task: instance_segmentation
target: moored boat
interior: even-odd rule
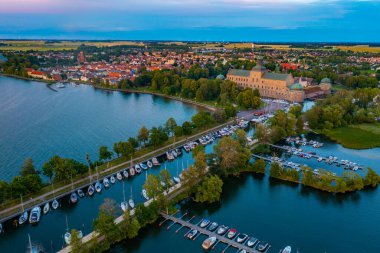
[[[147,195],[147,191],[144,189],[142,189],[142,193],[143,197],[147,200],[149,200],[149,196]]]
[[[123,178],[121,173],[119,171],[116,176],[119,181],[121,181]]]
[[[145,163],[140,163],[139,165],[143,170],[147,170],[148,169],[147,165],[143,164]]]
[[[123,176],[126,178],[130,177],[129,176],[129,174],[127,170],[124,170],[123,172]]]
[[[213,231],[218,227],[218,223],[214,222],[212,222],[208,228],[209,231]]]
[[[59,204],[57,200],[55,198],[52,202],[52,204],[51,204],[53,209],[55,210],[56,209],[59,207]]]
[[[64,236],[64,239],[67,245],[68,243],[68,246],[71,242],[71,234],[70,232],[66,232]],[[83,233],[80,229],[78,232],[77,230],[77,237],[78,239],[82,239],[83,237]]]
[[[108,178],[104,178],[103,180],[103,184],[106,189],[109,188],[110,184],[109,186],[109,182]]]
[[[135,170],[132,166],[129,170],[129,172],[130,176],[134,176],[135,174]]]
[[[173,177],[174,182],[178,184],[179,182],[180,184],[180,178],[178,177]]]
[[[132,190],[132,186],[131,186],[130,190],[131,194],[130,192],[130,198],[128,202],[130,207],[131,207],[132,210],[135,206],[135,204],[133,198]]]
[[[20,216],[18,220],[19,225],[21,225],[25,223],[28,219],[28,212],[26,211],[24,211]]]
[[[113,185],[116,181],[116,180],[113,174],[110,178],[110,181]]]
[[[263,252],[268,248],[269,244],[265,242],[260,242],[257,246],[257,250],[258,250],[262,252]]]
[[[38,206],[37,206],[33,208],[30,213],[29,219],[29,223],[31,224],[35,224],[39,222],[40,221],[41,213],[41,208]]]
[[[227,236],[230,240],[231,239],[236,235],[236,229],[233,228],[229,230],[227,234]]]
[[[206,219],[203,219],[201,223],[200,222],[200,227],[203,228],[204,228],[210,224],[210,220]]]
[[[211,248],[215,243],[217,239],[215,238],[217,237],[210,237],[206,239],[205,239],[202,244],[203,249],[207,250]]]
[[[246,243],[248,247],[253,247],[257,242],[259,240],[253,237],[252,237],[248,239],[247,243]]]
[[[74,192],[72,192],[70,196],[70,202],[73,204],[77,203],[78,199],[78,197],[76,193]]]
[[[155,157],[153,157],[152,160],[153,165],[155,166],[159,166],[160,164],[157,158]]]
[[[154,167],[153,166],[152,162],[148,160],[147,162],[147,166],[150,168]]]
[[[90,185],[87,190],[88,195],[91,196],[93,195],[95,190],[93,185]]]
[[[82,189],[78,189],[77,192],[78,196],[81,198],[83,198],[85,195]]]
[[[43,214],[47,214],[48,213],[50,209],[50,205],[48,201],[44,206],[43,209]]]
[[[141,168],[137,163],[135,166],[135,172],[139,174],[141,173]]]
[[[239,234],[236,240],[238,243],[243,243],[247,240],[248,236],[249,235],[243,234]]]
[[[102,187],[99,181],[98,180],[95,184],[95,188],[96,192],[100,193],[102,189]]]
[[[280,253],[291,253],[291,246],[287,246],[282,250],[281,249]]]
[[[228,226],[223,225],[219,226],[219,228],[217,229],[217,233],[218,235],[222,235],[226,233],[226,231],[230,228]]]
[[[195,229],[191,230],[187,235],[188,240],[189,239],[193,239],[198,233],[199,232]]]

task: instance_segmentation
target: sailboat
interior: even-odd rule
[[[22,212],[23,212],[20,216],[18,220],[19,225],[21,225],[25,223],[28,219],[28,212],[24,210],[23,202],[22,197],[22,195],[20,195],[21,199]]]
[[[64,235],[64,239],[66,243],[66,244],[70,244],[71,242],[71,233],[69,231],[67,216],[66,217],[66,233]],[[78,230],[77,233],[77,238],[81,239],[83,238],[83,234],[81,230]]]
[[[149,197],[148,197],[146,189],[143,188],[142,190],[142,194],[145,199],[148,200],[149,200]],[[147,179],[147,170],[146,172],[146,181]]]
[[[48,201],[44,206],[43,209],[43,214],[47,214],[48,213],[50,209],[50,205]]]
[[[178,162],[177,165],[176,176],[173,177],[174,182],[178,184],[178,182],[179,184],[181,180],[180,179],[178,175]]]
[[[103,180],[103,184],[106,189],[109,188],[110,184],[109,186],[109,181],[107,177],[106,176]]]
[[[59,204],[55,197],[55,191],[53,183],[52,185],[53,190],[53,194],[54,200],[52,202],[52,207],[54,210],[58,208]]]
[[[95,188],[96,192],[99,192],[97,193],[101,192],[102,188],[102,187],[99,181],[99,177],[98,179],[99,175],[97,170],[97,166],[96,168],[97,178],[97,182],[95,184]]]
[[[122,210],[124,211],[122,212],[126,212],[128,209],[128,203],[125,199],[125,193],[124,184],[124,180],[123,183],[123,200],[120,205]]]
[[[110,181],[113,185],[116,181],[116,180],[113,174],[110,178]]]
[[[35,245],[32,245],[31,239],[29,233],[28,235],[28,240],[29,244],[28,246],[27,253],[38,253],[43,252],[42,249],[39,249],[41,248]]]
[[[130,198],[128,202],[130,207],[132,208],[130,209],[133,209],[135,205],[133,198],[132,191],[132,186],[130,187],[131,193]]]
[[[92,181],[91,168],[89,167],[90,180],[90,184],[87,190],[87,194],[90,196],[92,196],[94,194],[95,190],[93,184],[92,186]]]
[[[72,192],[70,196],[70,199],[71,203],[75,204],[76,202],[77,204],[78,198],[78,197],[75,191],[74,190],[73,181],[71,176],[72,190]]]

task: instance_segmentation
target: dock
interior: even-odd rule
[[[221,252],[223,253],[230,247],[235,247],[238,251],[243,250],[244,250],[249,253],[264,253],[268,251],[271,246],[270,245],[263,251],[258,251],[257,249],[249,247],[243,243],[239,243],[236,241],[232,239],[230,239],[222,235],[219,235],[214,231],[207,230],[207,228],[202,228],[197,224],[200,224],[200,221],[196,224],[190,223],[190,220],[194,217],[191,217],[189,221],[186,221],[182,219],[184,215],[180,218],[177,218],[171,215],[161,212],[161,216],[166,219],[164,221],[159,224],[161,225],[167,221],[172,221],[173,223],[169,226],[166,228],[168,229],[175,224],[178,224],[182,226],[176,231],[177,233],[180,229],[185,227],[189,229],[189,231],[196,229],[199,234],[195,237],[197,237],[201,234],[205,235],[209,237],[216,237],[217,241],[216,242],[210,249],[210,250],[214,249],[216,245],[220,243],[224,243],[227,247]],[[259,241],[253,246],[255,247],[258,245]],[[226,235],[229,232],[227,231]]]

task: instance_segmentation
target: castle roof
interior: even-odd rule
[[[295,83],[291,85],[290,84],[289,89],[294,90],[303,90],[303,86],[299,83]]]
[[[230,69],[228,73],[232,75],[237,76],[249,77],[250,75],[250,71],[248,70],[232,69]]]
[[[278,80],[287,80],[289,78],[290,74],[286,74],[271,72],[265,72],[263,76],[263,78],[267,79]]]

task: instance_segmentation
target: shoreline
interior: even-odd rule
[[[117,89],[104,87],[94,84],[90,82],[76,81],[62,81],[62,83],[68,83],[72,82],[77,84],[81,84],[91,86],[96,89],[98,89],[108,91],[115,91],[127,93],[146,94],[162,97],[163,98],[175,100],[187,104],[205,109],[209,111],[214,112],[217,110],[217,107],[198,102],[192,100],[186,99],[180,97],[168,95],[156,92],[133,89]],[[52,85],[50,84],[56,83],[56,81],[40,79],[30,78],[32,77],[26,77],[1,73],[0,72],[0,76],[2,76],[19,79],[27,81],[31,81],[42,82],[48,85]]]

